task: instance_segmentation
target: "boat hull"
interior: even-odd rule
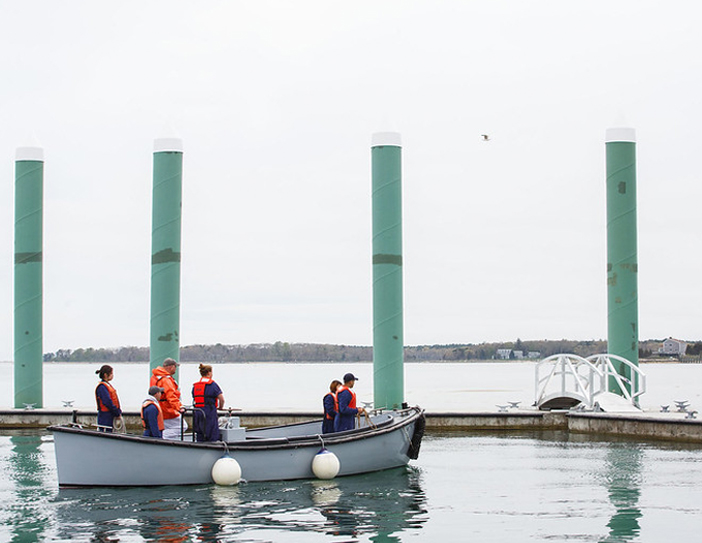
[[[423,421],[423,413],[418,407],[383,415],[377,428],[367,428],[323,436],[304,434],[309,429],[315,429],[320,426],[319,422],[248,431],[246,440],[230,442],[197,443],[157,439],[131,435],[109,434],[80,428],[60,426],[50,427],[54,437],[59,486],[142,486],[208,484],[213,482],[211,473],[213,464],[227,452],[240,464],[243,479],[250,481],[287,480],[313,478],[312,461],[323,446],[336,455],[340,463],[339,476],[371,472],[406,465],[412,455],[412,443],[418,419]]]

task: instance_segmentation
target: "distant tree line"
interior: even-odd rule
[[[181,347],[179,360],[186,362],[362,362],[372,361],[372,346],[362,346],[304,343],[291,343],[279,341],[272,343],[241,345],[225,345],[220,343],[212,345],[193,345]],[[522,352],[525,359],[530,352],[533,358],[543,358],[560,353],[570,353],[585,357],[594,354],[607,352],[607,342],[602,340],[577,341],[573,340],[535,340],[523,341],[519,338],[513,342],[405,346],[404,359],[409,362],[438,361],[474,361],[495,359],[499,348]],[[149,360],[149,348],[129,346],[116,348],[97,348],[61,349],[44,355],[44,361],[109,363],[114,362],[144,362]],[[640,341],[640,358],[647,358],[656,353],[661,342],[657,340]],[[702,354],[702,341],[688,345],[688,354],[697,355]]]
[[[45,353],[43,357],[45,361],[78,362],[141,362],[149,360],[149,348],[128,346],[130,347],[110,348],[81,348],[73,350],[69,349],[60,349],[55,352]]]
[[[302,343],[290,343],[278,341],[272,344],[228,345],[219,344],[209,345],[193,345],[180,347],[180,360],[184,362],[282,362],[302,361],[311,362],[355,362],[372,360],[372,347]],[[119,348],[80,348],[75,350],[61,349],[44,355],[44,361],[77,362],[148,362],[150,350],[146,347],[121,347]]]

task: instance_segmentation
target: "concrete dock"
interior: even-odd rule
[[[702,421],[681,412],[659,413],[618,413],[567,411],[543,411],[522,409],[503,412],[440,413],[425,413],[427,431],[488,431],[555,430],[581,434],[613,435],[644,439],[675,441],[702,444]],[[35,409],[31,410],[7,409],[0,411],[0,429],[16,429],[45,428],[51,425],[75,422],[88,428],[96,423],[96,411],[66,409],[58,410]],[[296,423],[320,418],[318,413],[303,412],[295,413],[237,412],[241,426],[251,428]],[[139,412],[125,412],[124,417],[128,430],[136,432],[142,427]]]

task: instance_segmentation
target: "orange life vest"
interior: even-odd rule
[[[105,412],[110,411],[110,408],[104,404],[100,399],[97,393],[98,387],[101,385],[105,385],[109,394],[111,400],[115,407],[119,409],[120,405],[119,400],[116,389],[110,384],[106,381],[101,381],[97,386],[95,391],[96,395],[96,399],[98,411]]]
[[[335,403],[335,408],[338,414],[339,410],[339,403],[338,398],[340,394],[343,390],[348,390],[351,394],[351,399],[348,404],[348,408],[356,408],[356,395],[354,391],[350,388],[349,388],[344,385],[342,385],[337,388],[336,394],[334,395]]]
[[[200,408],[205,407],[205,386],[214,382],[212,379],[202,379],[193,384],[193,392],[194,406]]]
[[[148,399],[142,403],[141,412],[142,425],[145,430],[147,428],[145,419],[144,414],[144,409],[149,405],[155,405],[158,410],[157,421],[159,430],[162,431],[165,429],[164,422],[163,413],[160,406],[158,402]]]
[[[325,395],[324,399],[327,396],[332,396],[334,403],[336,412],[338,412],[338,400],[336,394],[331,392],[329,392]],[[326,412],[326,407],[325,410],[325,418],[328,420],[334,420],[335,417]],[[324,407],[324,403],[323,401],[323,405]]]

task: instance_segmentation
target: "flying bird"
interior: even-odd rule
[[[485,134],[482,134],[481,137],[482,137],[482,141],[490,141],[490,139],[489,135]]]

